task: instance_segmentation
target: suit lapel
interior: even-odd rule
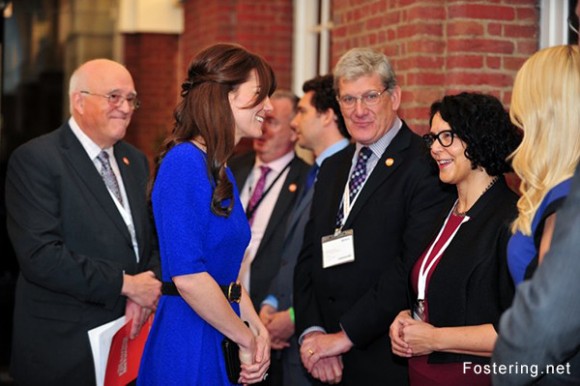
[[[62,141],[61,152],[64,158],[68,163],[70,168],[78,174],[79,178],[93,195],[95,201],[100,205],[111,220],[127,239],[131,243],[131,238],[129,232],[125,223],[96,168],[79,141],[74,135],[69,126],[65,125],[62,131]]]
[[[312,199],[314,192],[314,186],[312,186],[296,204],[291,212],[287,223],[285,235],[285,240],[292,233],[296,225],[300,220],[303,215],[303,212],[309,209]]]
[[[344,224],[343,228],[348,229],[360,211],[367,203],[369,199],[373,194],[393,173],[404,161],[405,157],[405,150],[410,146],[412,133],[404,123],[403,126],[383,153],[359,194]],[[386,162],[388,158],[390,162]]]

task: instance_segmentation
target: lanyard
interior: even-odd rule
[[[444,252],[458,231],[461,225],[469,220],[469,216],[464,216],[461,222],[446,241],[437,253],[427,265],[435,246],[441,237],[451,216],[452,211],[456,204],[455,204],[449,213],[441,229],[425,255],[419,271],[418,282],[418,293],[417,300],[425,300],[426,281],[430,271],[432,270],[434,265]]]
[[[350,186],[349,188],[350,180],[350,174],[348,179],[343,193],[342,204],[343,217],[342,218],[340,228],[336,229],[336,233],[340,232],[351,210],[363,189],[371,174],[372,170],[368,172],[367,171],[367,175],[365,179],[353,200],[351,204],[350,199]]]
[[[263,200],[273,187],[279,179],[290,166],[292,162],[293,162],[295,157],[289,162],[288,162],[268,187],[262,194],[256,203],[253,208],[249,209],[250,208],[246,207],[246,216],[249,220],[253,215]],[[248,200],[248,204],[249,206],[249,202]]]

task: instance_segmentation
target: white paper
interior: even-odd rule
[[[126,317],[122,315],[122,317],[88,331],[89,338],[91,346],[95,368],[96,378],[96,386],[103,386],[104,382],[107,363],[112,340],[114,336],[125,324]]]

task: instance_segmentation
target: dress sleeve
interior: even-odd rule
[[[155,182],[152,195],[152,202],[162,258],[163,273],[163,279],[168,280],[174,276],[207,271],[206,265],[207,259],[204,246],[204,235],[207,229],[210,217],[211,186],[208,178],[204,155],[196,148],[187,144],[175,146],[164,158],[158,172]]]

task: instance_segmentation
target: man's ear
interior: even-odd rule
[[[80,92],[74,92],[71,97],[72,99],[71,103],[72,105],[73,110],[77,111],[81,116],[84,112],[84,108],[85,98],[84,99]]]
[[[324,126],[329,126],[327,125],[331,124],[336,121],[336,114],[335,114],[333,109],[332,108],[328,108],[327,110],[320,114],[322,118],[322,123],[323,121]]]
[[[396,86],[395,86],[391,93],[389,95],[391,99],[392,107],[392,111],[397,111],[400,105],[401,99],[401,89],[398,85]]]

